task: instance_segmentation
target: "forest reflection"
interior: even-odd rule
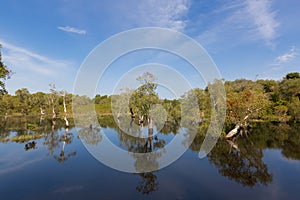
[[[130,131],[135,131],[139,134],[149,134],[144,138],[140,138],[129,135],[119,128],[119,127],[112,117],[99,118],[100,127],[96,126],[80,127],[77,134],[71,119],[70,126],[66,128],[64,120],[56,120],[55,124],[49,119],[45,119],[31,118],[26,119],[21,118],[10,118],[0,125],[0,143],[16,142],[24,145],[24,151],[35,151],[38,145],[44,146],[47,150],[47,155],[52,157],[59,163],[63,163],[77,155],[77,150],[69,148],[75,140],[81,139],[83,143],[90,145],[101,145],[103,135],[101,129],[112,129],[116,135],[119,142],[123,148],[131,152],[139,153],[158,152],[146,158],[136,157],[134,166],[137,172],[143,172],[150,168],[158,169],[159,165],[157,159],[161,158],[161,151],[157,150],[164,150],[170,139],[166,136],[173,136],[179,133],[179,124],[172,122],[167,122],[157,134],[153,134],[153,129],[149,129],[148,124],[143,124],[139,129]],[[220,138],[213,150],[207,155],[209,162],[216,167],[221,175],[244,186],[252,187],[258,184],[267,185],[273,181],[273,174],[268,170],[268,166],[263,160],[265,149],[280,149],[283,156],[288,159],[300,160],[300,129],[298,124],[274,123],[253,123],[249,135],[239,137],[232,140],[227,140]],[[136,186],[136,190],[143,194],[149,194],[155,191],[159,188],[159,178],[158,171],[154,170],[155,171],[136,174],[141,179],[138,186]],[[197,134],[189,147],[196,156],[202,144],[209,124],[205,122],[198,127]],[[187,127],[184,135],[185,139],[182,145],[187,145],[192,139],[188,131],[193,131]],[[128,130],[132,126],[128,124]],[[233,127],[228,126],[228,130]]]

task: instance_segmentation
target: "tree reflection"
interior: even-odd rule
[[[136,188],[137,191],[143,194],[150,194],[152,192],[156,191],[158,188],[158,183],[157,176],[152,172],[147,172],[145,173],[140,173],[139,175],[142,179],[139,184]]]
[[[48,155],[51,156],[53,155],[54,159],[60,163],[64,162],[70,158],[71,157],[76,155],[78,153],[75,151],[71,152],[66,154],[65,149],[66,145],[72,143],[74,136],[72,133],[69,133],[69,128],[67,127],[65,128],[65,132],[60,136],[57,131],[56,128],[57,121],[56,119],[52,119],[51,122],[51,130],[50,132],[46,134],[44,144],[48,149]],[[62,144],[61,147],[59,154],[54,155],[55,150],[59,148],[60,147],[60,143]],[[58,125],[58,127],[63,127],[60,120],[60,122]]]
[[[102,140],[102,136],[100,132],[100,128],[96,127],[92,127],[92,125],[89,126],[91,127],[86,127],[79,130],[78,132],[78,136],[85,144],[89,144],[96,145]]]
[[[258,140],[252,136],[258,135],[257,134],[263,135],[261,132],[257,133],[257,129],[253,129],[252,134],[248,137],[240,137],[233,140],[226,140],[221,137],[213,149],[207,156],[210,162],[216,166],[219,170],[222,175],[243,185],[243,186],[247,186],[252,187],[257,184],[261,184],[266,185],[272,182],[273,176],[268,170],[267,165],[262,161],[263,155],[263,149],[267,147],[265,145],[263,148],[258,144],[262,141],[263,137]],[[194,151],[198,152],[199,151],[204,140],[205,136],[208,126],[209,125],[205,123],[198,127],[197,134],[194,139],[189,148]],[[188,128],[185,137],[184,146],[191,140]],[[266,140],[262,143],[266,144]]]
[[[142,193],[143,194],[148,194],[157,190],[158,188],[158,183],[157,176],[154,174],[153,169],[158,169],[159,165],[157,158],[161,157],[162,153],[160,152],[152,152],[157,148],[163,148],[165,143],[165,141],[161,139],[158,139],[156,136],[154,140],[153,139],[153,127],[149,126],[148,127],[148,137],[144,143],[137,146],[138,148],[135,149],[135,152],[140,153],[150,153],[151,151],[151,154],[145,154],[142,156],[137,156],[136,159],[135,164],[135,168],[137,172],[145,172],[143,173],[139,173],[139,175],[142,179],[139,184],[136,188],[137,191]],[[147,171],[151,171],[152,172],[147,172]]]
[[[59,145],[59,137],[55,130],[55,126],[56,122],[55,120],[52,120],[51,132],[47,134],[46,135],[44,143],[45,147],[46,145],[48,149],[48,155],[53,155],[55,148],[57,148]]]
[[[287,138],[283,143],[282,153],[285,157],[289,159],[300,160],[300,130],[299,126],[295,125],[295,127],[290,127],[290,130]]]
[[[258,148],[249,140],[245,138],[241,138],[235,142],[231,141],[227,142],[223,139],[219,141],[215,147],[208,156],[209,160],[217,167],[219,168],[219,172],[230,179],[234,180],[244,186],[249,186],[251,187],[259,183],[266,185],[272,182],[273,176],[268,170],[267,165],[262,161],[263,155],[262,149]]]
[[[121,120],[119,120],[118,123],[122,123],[122,130],[117,127],[115,128],[118,133],[119,140],[125,147],[128,151],[136,153],[143,153],[143,155],[139,154],[133,154],[132,156],[136,159],[134,165],[137,172],[143,172],[138,174],[142,179],[139,184],[135,189],[143,194],[148,194],[157,190],[158,188],[158,182],[157,177],[154,172],[159,168],[159,164],[157,160],[162,155],[163,149],[166,143],[165,140],[161,139],[158,135],[153,136],[154,127],[152,123],[144,123],[137,126],[133,126],[134,121],[130,121],[127,125]],[[133,135],[137,136],[146,135],[146,138],[134,137]],[[125,129],[130,132],[130,135],[122,131]],[[161,149],[162,151],[156,151]]]
[[[263,149],[280,149],[284,157],[291,159],[300,160],[300,129],[299,124],[273,123],[253,123],[250,133],[247,137],[238,137],[234,140],[228,140],[220,139],[214,148],[208,155],[209,161],[218,168],[220,174],[245,186],[253,187],[258,184],[266,185],[272,182],[273,178],[272,174],[268,171],[268,167],[263,161]],[[100,121],[101,128],[105,127],[114,129],[121,147],[131,152],[140,153],[146,153],[153,152],[153,155],[142,156],[134,156],[135,161],[134,165],[136,172],[142,172],[137,175],[141,179],[136,189],[143,194],[148,194],[157,190],[159,182],[156,170],[159,168],[159,159],[162,155],[166,144],[165,135],[179,132],[179,125],[171,122],[167,122],[160,132],[155,135],[152,128],[145,122],[139,126],[134,126],[135,121],[130,121],[124,125],[122,131],[112,118],[107,117]],[[76,155],[76,151],[70,151],[71,143],[76,139],[69,129],[64,129],[65,124],[63,120],[58,119],[54,122],[50,119],[45,118],[42,124],[39,123],[39,119],[32,120],[29,118],[24,123],[19,119],[8,118],[4,127],[2,127],[0,134],[0,142],[23,142],[20,147],[26,150],[35,151],[36,143],[42,143],[48,149],[48,154],[60,163],[64,162],[71,157]],[[95,145],[101,143],[102,137],[99,127],[85,127],[78,131],[78,136],[84,143]],[[206,135],[209,123],[204,122],[198,127],[196,136],[189,147],[193,151],[198,152]],[[196,131],[190,127],[185,127],[185,140],[182,145],[187,145],[193,140],[192,133]],[[144,138],[133,137],[141,135],[148,136]],[[131,134],[123,132],[124,129]],[[121,119],[119,123],[124,123]],[[36,128],[35,124],[38,124]]]
[[[70,130],[67,128],[66,127],[65,132],[63,135],[62,134],[59,141],[62,142],[62,146],[59,156],[54,155],[55,160],[56,160],[60,163],[64,162],[70,158],[71,157],[76,155],[77,153],[78,152],[74,151],[70,153],[65,154],[65,148],[66,144],[71,144],[73,140],[74,136],[73,134],[68,132]]]

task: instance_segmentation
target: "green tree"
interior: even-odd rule
[[[289,109],[288,111],[291,117],[291,121],[292,120],[295,122],[300,122],[300,99],[298,98],[293,98],[290,104],[289,105]]]
[[[31,108],[31,103],[30,96],[31,96],[27,88],[22,88],[15,91],[15,94],[18,100],[16,107],[18,112],[19,112],[26,115],[28,114]]]
[[[291,102],[291,100],[295,97],[299,98],[300,100],[300,78],[296,78],[294,79],[284,79],[281,83],[280,81],[279,91],[281,99],[286,101]]]
[[[146,119],[150,118],[149,113],[151,106],[159,102],[159,97],[155,91],[157,87],[157,84],[155,83],[156,77],[152,74],[148,72],[147,72],[142,75],[137,78],[137,79],[141,84],[141,86],[133,92],[130,101],[130,105],[128,106],[133,109],[136,114],[137,112],[141,120],[143,120],[145,116]]]
[[[266,116],[267,109],[269,105],[269,100],[266,94],[265,96],[263,85],[249,80],[245,80],[241,79],[242,80],[237,80],[232,82],[226,81],[225,85],[227,94],[227,119],[230,122],[235,124],[245,122],[245,120],[249,120],[251,118],[257,119],[258,118],[262,118]]]
[[[299,79],[300,78],[300,74],[297,72],[290,72],[292,73],[288,73],[285,78],[288,79]]]
[[[93,100],[95,104],[99,104],[101,100],[101,98],[100,94],[99,94],[95,95],[95,96]]]
[[[1,52],[0,50],[0,95],[7,94],[7,91],[5,87],[5,80],[9,79],[12,73],[12,72],[2,61],[2,57]],[[0,49],[1,51],[1,46],[2,47],[0,43]]]

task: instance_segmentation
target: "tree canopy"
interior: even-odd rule
[[[7,94],[7,91],[5,87],[5,80],[9,79],[12,73],[11,71],[2,61],[1,47],[2,47],[0,43],[0,95]]]
[[[119,113],[130,115],[131,111],[134,113],[135,117],[142,121],[147,121],[154,113],[166,113],[167,121],[179,123],[181,119],[182,104],[192,97],[198,98],[198,106],[197,117],[199,113],[201,120],[210,120],[211,116],[211,97],[208,89],[202,89],[196,88],[187,92],[178,99],[161,99],[156,91],[157,86],[156,82],[156,77],[150,73],[144,73],[136,79],[140,82],[140,86],[135,90],[125,89],[122,94],[106,95],[102,95],[98,94],[92,99],[88,97],[69,94],[62,95],[52,87],[49,93],[39,92],[31,94],[26,88],[21,88],[16,91],[14,95],[6,94],[3,90],[0,101],[0,115],[35,115],[40,115],[42,109],[46,115],[51,116],[54,110],[57,115],[64,112],[64,101],[69,114],[72,114],[72,96],[75,97],[80,113],[85,113],[87,106],[94,104],[97,115],[105,115],[113,113],[111,107],[113,99],[120,101],[116,108]],[[282,80],[252,80],[240,79],[233,81],[225,81],[224,85],[226,92],[226,103],[227,107],[226,114],[226,122],[236,124],[242,122],[246,116],[248,121],[258,120],[284,122],[290,121],[295,122],[300,122],[300,80],[296,72],[287,74]],[[190,106],[190,113],[195,112],[194,106]],[[128,105],[124,106],[124,100],[128,101]],[[153,119],[158,118],[156,115]],[[163,108],[165,112],[161,112]]]

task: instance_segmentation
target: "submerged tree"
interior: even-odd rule
[[[68,127],[69,127],[69,122],[67,118],[67,113],[66,98],[67,95],[66,91],[63,90],[59,92],[60,94],[63,98],[62,102],[63,100],[63,106],[64,116],[65,126]]]
[[[52,123],[55,124],[55,122],[57,115],[55,110],[56,104],[58,98],[57,97],[58,94],[56,90],[55,84],[49,84],[50,90],[51,91],[50,98],[52,110]]]
[[[130,110],[133,116],[136,112],[139,118],[139,122],[141,123],[145,120],[151,121],[152,119],[150,115],[150,110],[151,106],[157,103],[159,99],[158,95],[155,91],[157,87],[157,85],[155,82],[157,78],[152,74],[148,72],[147,72],[142,75],[137,78],[137,79],[141,84],[141,86],[132,93],[130,101]]]

